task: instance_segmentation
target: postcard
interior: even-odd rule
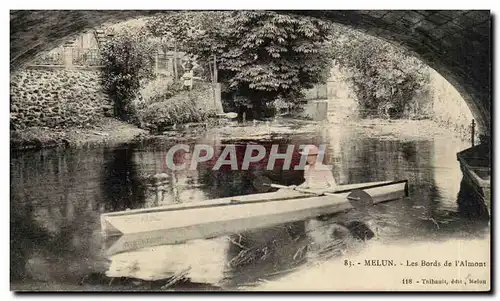
[[[488,292],[492,291],[491,228],[491,13],[486,10],[10,10],[10,289],[16,292],[112,291],[177,292],[195,291],[420,292]]]

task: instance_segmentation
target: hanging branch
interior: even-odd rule
[[[174,65],[173,63],[174,71],[174,76],[176,82],[178,79],[177,61],[177,43],[178,42],[174,41],[174,52],[173,57]]]
[[[213,61],[214,67],[214,80],[216,84],[218,81],[217,63],[216,62],[216,56],[214,53],[214,63]]]
[[[211,63],[212,62],[208,61],[208,66],[210,73],[210,78],[212,83],[214,83],[214,76],[212,68]]]

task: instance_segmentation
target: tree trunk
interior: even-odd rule
[[[217,67],[216,60],[216,55],[214,54],[214,79],[215,83],[219,82],[218,81]]]
[[[174,49],[173,60],[174,76],[175,81],[179,80],[178,79],[177,61],[177,46],[175,41],[174,43]]]

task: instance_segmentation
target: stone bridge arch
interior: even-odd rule
[[[387,11],[380,10],[364,11],[306,11],[279,11],[280,13],[308,15],[325,19],[355,28],[371,35],[379,37],[409,50],[448,80],[460,93],[469,107],[477,123],[479,132],[488,138],[491,128],[491,54],[490,50],[491,34],[490,11],[461,11],[455,10],[439,11],[435,10],[421,11],[405,11],[401,10]],[[70,36],[77,34],[86,29],[135,17],[152,15],[161,11],[63,11],[46,10],[42,11],[10,11],[10,60],[11,72],[21,67],[39,53],[53,48]]]

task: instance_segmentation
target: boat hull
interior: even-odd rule
[[[402,198],[408,195],[407,180],[397,182],[381,182],[351,185],[346,185],[337,193],[331,195],[321,196],[283,189],[276,192],[217,199],[199,203],[178,204],[154,208],[131,210],[101,214],[101,228],[104,236],[111,236],[126,235],[129,241],[141,240],[141,234],[148,233],[161,238],[163,244],[178,243],[192,239],[213,237],[246,231],[252,229],[262,228],[278,224],[302,220],[322,215],[331,214],[354,208],[352,201],[346,197],[354,190],[361,188],[371,196],[374,203],[378,203]]]
[[[491,215],[491,171],[490,150],[489,145],[481,144],[482,145],[477,145],[458,153],[457,156],[463,176],[463,181],[465,181],[474,192],[480,203],[476,205],[485,207],[489,215]]]

